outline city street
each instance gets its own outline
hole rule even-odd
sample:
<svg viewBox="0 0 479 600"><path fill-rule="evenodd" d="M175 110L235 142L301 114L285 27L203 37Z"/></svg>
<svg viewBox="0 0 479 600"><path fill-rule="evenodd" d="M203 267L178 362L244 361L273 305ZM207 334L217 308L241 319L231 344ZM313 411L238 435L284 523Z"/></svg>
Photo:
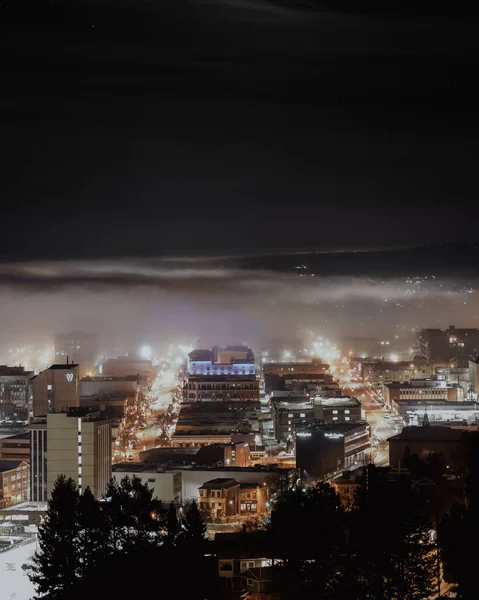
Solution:
<svg viewBox="0 0 479 600"><path fill-rule="evenodd" d="M387 466L389 461L387 439L392 436L400 432L403 426L402 421L389 410L384 407L381 390L379 387L370 386L359 383L344 383L344 393L357 397L361 402L365 415L365 419L371 427L373 449L372 454L374 462L377 466Z"/></svg>

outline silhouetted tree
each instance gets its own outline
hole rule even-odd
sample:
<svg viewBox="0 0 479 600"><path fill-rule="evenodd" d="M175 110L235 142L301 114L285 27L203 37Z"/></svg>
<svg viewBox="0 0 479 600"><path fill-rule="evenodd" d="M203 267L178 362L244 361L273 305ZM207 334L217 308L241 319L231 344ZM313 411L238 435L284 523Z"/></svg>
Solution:
<svg viewBox="0 0 479 600"><path fill-rule="evenodd" d="M175 542L180 532L180 523L177 515L177 511L174 503L170 503L166 519L166 543L173 545Z"/></svg>
<svg viewBox="0 0 479 600"><path fill-rule="evenodd" d="M40 550L34 557L34 568L29 576L36 589L36 599L42 599L55 600L66 596L74 589L79 571L78 526L78 511L79 497L76 484L73 480L62 475L56 481L50 498L44 523L40 526L38 535Z"/></svg>

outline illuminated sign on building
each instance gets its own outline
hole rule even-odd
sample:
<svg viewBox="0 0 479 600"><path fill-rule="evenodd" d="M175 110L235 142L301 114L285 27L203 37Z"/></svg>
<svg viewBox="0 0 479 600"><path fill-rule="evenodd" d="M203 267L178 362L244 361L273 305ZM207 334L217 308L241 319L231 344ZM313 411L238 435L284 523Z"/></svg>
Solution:
<svg viewBox="0 0 479 600"><path fill-rule="evenodd" d="M344 435L340 433L324 433L324 436L330 439L339 439L344 437Z"/></svg>
<svg viewBox="0 0 479 600"><path fill-rule="evenodd" d="M295 435L297 435L297 437L311 437L312 434L309 432L299 432Z"/></svg>
<svg viewBox="0 0 479 600"><path fill-rule="evenodd" d="M66 373L66 378L68 382L72 382L74 377L74 374L70 372L71 373Z"/></svg>

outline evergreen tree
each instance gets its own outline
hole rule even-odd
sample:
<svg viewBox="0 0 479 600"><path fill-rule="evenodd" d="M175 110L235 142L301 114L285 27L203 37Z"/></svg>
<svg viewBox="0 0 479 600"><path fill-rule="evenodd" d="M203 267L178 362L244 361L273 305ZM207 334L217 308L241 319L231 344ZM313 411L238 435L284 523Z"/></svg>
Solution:
<svg viewBox="0 0 479 600"><path fill-rule="evenodd" d="M196 540L205 540L206 528L207 528L198 508L196 501L192 501L187 509L184 522L185 537Z"/></svg>
<svg viewBox="0 0 479 600"><path fill-rule="evenodd" d="M101 509L100 504L94 497L89 486L79 498L78 507L78 530L79 576L83 578L92 573L96 573L100 565L110 553L108 524L105 513Z"/></svg>
<svg viewBox="0 0 479 600"><path fill-rule="evenodd" d="M437 588L435 547L431 538L431 528L413 491L408 478L399 478L395 481L390 481L381 476L373 465L364 469L363 479L357 497L358 510L353 514L350 541L348 570L355 573L353 585L356 595L365 600L422 600L432 595Z"/></svg>
<svg viewBox="0 0 479 600"><path fill-rule="evenodd" d="M76 484L72 479L61 475L56 481L50 498L44 523L40 526L38 535L40 550L34 557L34 566L30 578L36 589L36 599L42 599L55 600L67 596L75 587L79 570L78 535L78 510L79 496Z"/></svg>
<svg viewBox="0 0 479 600"><path fill-rule="evenodd" d="M180 523L177 514L176 508L173 502L170 503L166 519L166 532L167 534L166 539L166 543L170 545L174 544L180 532Z"/></svg>

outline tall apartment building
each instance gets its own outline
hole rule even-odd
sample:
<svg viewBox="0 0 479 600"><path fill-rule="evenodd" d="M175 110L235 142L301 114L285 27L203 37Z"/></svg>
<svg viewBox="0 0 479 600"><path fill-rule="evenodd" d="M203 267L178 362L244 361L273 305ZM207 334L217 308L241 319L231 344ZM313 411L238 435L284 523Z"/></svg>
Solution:
<svg viewBox="0 0 479 600"><path fill-rule="evenodd" d="M70 408L79 406L79 364L54 364L47 369L30 379L32 390L32 399L33 417L39 417L46 416L48 413L65 411Z"/></svg>
<svg viewBox="0 0 479 600"><path fill-rule="evenodd" d="M34 375L34 371L25 371L24 366L16 366L12 367L5 365L0 365L0 403L11 403L18 407L26 407L28 403L28 380Z"/></svg>
<svg viewBox="0 0 479 600"><path fill-rule="evenodd" d="M452 358L460 356L475 359L479 353L479 329L475 328L457 328L451 324L448 329L444 330L436 329L422 329L419 333L417 341L420 355L424 357L430 362L434 363L443 362L447 362Z"/></svg>
<svg viewBox="0 0 479 600"><path fill-rule="evenodd" d="M67 412L51 413L45 418L31 423L31 499L35 501L47 501L59 475L70 477L77 483L80 493L89 487L98 499L104 492L111 477L112 447L110 421L82 408L73 408Z"/></svg>
<svg viewBox="0 0 479 600"><path fill-rule="evenodd" d="M80 365L80 376L84 376L95 372L98 352L96 334L77 332L55 334L54 339L55 360L59 363L69 361Z"/></svg>

